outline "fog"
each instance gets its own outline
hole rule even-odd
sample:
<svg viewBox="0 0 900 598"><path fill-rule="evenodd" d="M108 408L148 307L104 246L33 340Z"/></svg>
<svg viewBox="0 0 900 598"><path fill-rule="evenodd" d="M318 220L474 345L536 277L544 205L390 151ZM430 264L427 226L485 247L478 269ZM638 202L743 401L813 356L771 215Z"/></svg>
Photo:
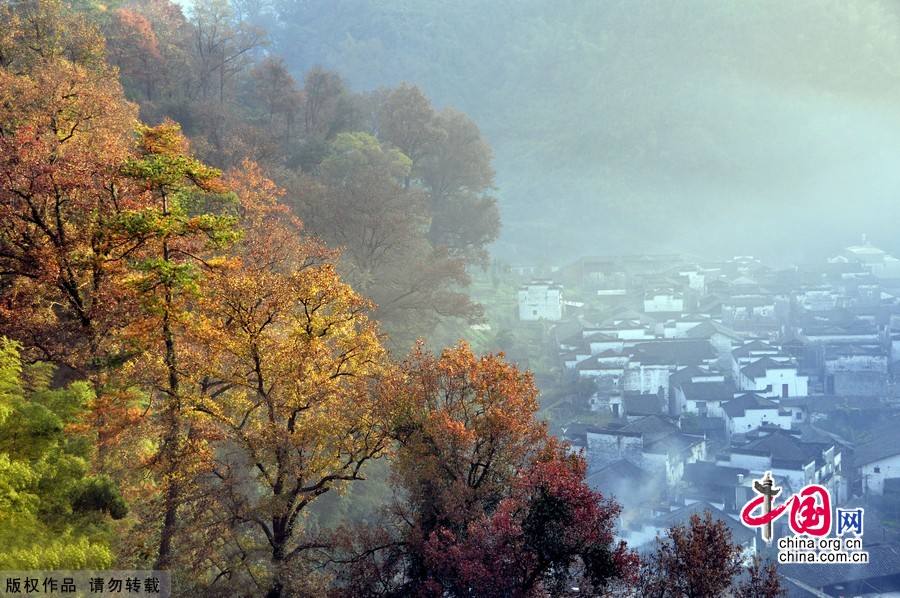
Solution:
<svg viewBox="0 0 900 598"><path fill-rule="evenodd" d="M411 80L439 105L457 107L473 117L493 147L504 230L492 253L513 262L562 261L582 255L640 252L692 252L709 258L752 253L776 263L820 259L866 234L874 243L894 252L900 248L894 229L900 185L900 19L895 1L846 2L833 0L781 2L704 1L668 3L645 1L574 1L420 2L413 10L398 0L382 2L247 2L247 14L272 32L273 49L286 57L297 74L316 63L338 71L354 89L364 90Z"/></svg>

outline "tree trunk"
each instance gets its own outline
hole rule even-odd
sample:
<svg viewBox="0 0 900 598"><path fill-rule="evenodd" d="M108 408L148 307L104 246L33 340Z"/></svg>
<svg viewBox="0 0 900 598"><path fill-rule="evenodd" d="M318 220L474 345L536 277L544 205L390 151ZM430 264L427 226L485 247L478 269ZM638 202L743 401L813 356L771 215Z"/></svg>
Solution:
<svg viewBox="0 0 900 598"><path fill-rule="evenodd" d="M175 534L180 491L175 480L178 457L178 450L180 430L179 378L177 368L174 334L171 327L171 315L173 308L173 297L172 290L168 285L165 290L165 298L162 329L165 346L165 364L167 372L168 392L164 423L165 433L162 458L163 474L166 484L166 497L164 505L164 516L156 565L156 569L164 569L170 564L172 539ZM168 244L163 242L163 260L170 260Z"/></svg>

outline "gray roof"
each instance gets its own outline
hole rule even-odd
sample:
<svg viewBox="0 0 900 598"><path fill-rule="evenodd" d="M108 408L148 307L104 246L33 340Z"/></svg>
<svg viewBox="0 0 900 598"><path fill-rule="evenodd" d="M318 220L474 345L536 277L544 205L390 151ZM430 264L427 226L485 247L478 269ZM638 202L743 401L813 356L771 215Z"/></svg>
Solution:
<svg viewBox="0 0 900 598"><path fill-rule="evenodd" d="M900 424L900 418L895 418L883 423L873 430L869 441L859 445L854 452L854 461L856 465L864 465L900 454L900 434L896 434Z"/></svg>
<svg viewBox="0 0 900 598"><path fill-rule="evenodd" d="M729 401L733 399L736 388L734 384L730 379L725 381L693 382L683 382L679 385L687 400L716 401Z"/></svg>
<svg viewBox="0 0 900 598"><path fill-rule="evenodd" d="M736 357L748 357L752 351L778 351L778 348L771 345L770 344L760 340L754 340L733 350L732 355Z"/></svg>
<svg viewBox="0 0 900 598"><path fill-rule="evenodd" d="M629 489L640 488L650 488L656 480L654 475L631 462L626 459L618 459L588 473L585 480L589 487L608 496L623 496Z"/></svg>
<svg viewBox="0 0 900 598"><path fill-rule="evenodd" d="M637 432L652 437L656 437L673 433L678 431L677 426L671 422L668 418L657 415L649 415L629 423L620 429L624 432Z"/></svg>
<svg viewBox="0 0 900 598"><path fill-rule="evenodd" d="M769 455L773 461L773 467L776 461L785 468L803 466L809 463L820 459L823 448L828 447L820 443L803 442L800 438L788 431L779 429L773 429L768 433L755 439L736 449L738 451L744 450Z"/></svg>
<svg viewBox="0 0 900 598"><path fill-rule="evenodd" d="M707 339L668 339L665 340L642 342L635 345L631 351L636 360L643 364L680 365L696 365L716 358L716 353Z"/></svg>
<svg viewBox="0 0 900 598"><path fill-rule="evenodd" d="M749 469L722 466L712 462L705 462L699 461L694 463L689 463L685 465L683 479L688 482L696 485L705 486L723 486L732 488L737 485L738 475L749 476Z"/></svg>
<svg viewBox="0 0 900 598"><path fill-rule="evenodd" d="M741 340L743 337L736 331L717 322L708 320L690 329L685 333L688 338L711 338L714 334L719 334L735 340Z"/></svg>
<svg viewBox="0 0 900 598"><path fill-rule="evenodd" d="M663 413L663 404L658 394L625 394L623 397L624 410L626 415L658 415Z"/></svg>
<svg viewBox="0 0 900 598"><path fill-rule="evenodd" d="M778 409L778 404L759 395L752 393L748 393L740 396L729 401L723 405L723 409L729 417L742 417L747 410Z"/></svg>
<svg viewBox="0 0 900 598"><path fill-rule="evenodd" d="M741 372L750 378L755 379L766 375L768 370L777 369L796 369L796 365L789 361L777 361L767 356L765 356L742 368Z"/></svg>

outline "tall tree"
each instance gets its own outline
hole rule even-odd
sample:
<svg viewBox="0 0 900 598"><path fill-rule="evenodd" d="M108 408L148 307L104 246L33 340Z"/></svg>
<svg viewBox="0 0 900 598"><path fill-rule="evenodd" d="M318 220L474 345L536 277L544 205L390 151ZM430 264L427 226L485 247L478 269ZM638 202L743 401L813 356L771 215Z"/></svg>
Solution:
<svg viewBox="0 0 900 598"><path fill-rule="evenodd" d="M161 403L157 410L161 437L157 462L163 490L162 520L155 566L164 569L171 564L173 539L178 527L178 511L182 505L184 480L180 473L191 457L191 429L183 417L185 397L190 391L183 386L181 331L189 317L189 302L196 295L203 271L214 266L216 257L210 253L236 239L235 216L228 214L228 205L232 198L220 180L220 172L190 157L186 140L175 123L167 122L155 127L141 126L138 156L126 160L123 170L143 191L149 207L126 214L121 226L144 241L141 252L133 260L131 285L141 297L142 315L130 327L130 342L142 356L141 368L146 380Z"/></svg>
<svg viewBox="0 0 900 598"><path fill-rule="evenodd" d="M232 176L232 185L239 193L245 234L227 265L211 274L194 317L192 370L203 390L193 406L223 438L214 469L214 492L237 525L231 536L236 543L252 543L254 534L268 544L264 585L253 590L274 597L283 595L299 582L292 573L305 552L323 545L303 537L302 514L317 498L352 481L364 479L364 466L388 450L392 396L378 392L378 384L388 367L374 324L365 316L370 304L337 278L333 266L324 260L330 255L316 243L300 239L298 225L275 200L279 192L254 166L246 163L244 171ZM235 577L252 575L253 562L232 564Z"/></svg>
<svg viewBox="0 0 900 598"><path fill-rule="evenodd" d="M139 89L144 99L152 102L157 98L163 66L163 55L160 49L160 44L152 23L148 17L131 8L120 8L114 11L104 30L108 48L107 58L110 64L117 66L123 83L126 87Z"/></svg>
<svg viewBox="0 0 900 598"><path fill-rule="evenodd" d="M102 38L78 15L70 13L58 2L44 0L2 5L11 28L5 30L14 44L2 51L4 65L0 69L0 332L21 342L27 358L48 360L60 365L60 376L90 379L94 389L93 409L98 440L96 466L105 471L109 465L108 451L131 418L134 396L109 377L129 356L115 337L132 315L135 305L129 289L120 283L129 258L143 242L119 226L124 212L142 208L142 200L120 173L120 166L131 150L136 107L126 102L112 71L102 61Z"/></svg>
<svg viewBox="0 0 900 598"><path fill-rule="evenodd" d="M220 105L224 103L226 91L234 76L245 68L249 64L252 52L264 43L265 37L261 30L244 22L236 21L228 0L200 0L192 5L193 48L199 96L204 100L216 97Z"/></svg>
<svg viewBox="0 0 900 598"><path fill-rule="evenodd" d="M304 118L305 134L307 138L316 139L325 139L335 133L341 98L345 96L346 90L343 82L337 74L317 67L310 70L305 76L303 92L304 96L303 114Z"/></svg>
<svg viewBox="0 0 900 598"><path fill-rule="evenodd" d="M302 105L303 97L296 85L295 81L280 58L267 57L255 65L251 69L247 83L248 87L248 105L258 105L266 127L281 131L284 143L292 138L296 119Z"/></svg>
<svg viewBox="0 0 900 598"><path fill-rule="evenodd" d="M118 300L109 288L109 271L134 247L114 231L116 216L130 200L123 197L118 167L130 151L130 139L135 111L124 99L118 83L108 80L111 72L82 47L93 42L102 45L95 31L69 30L68 17L55 2L25 3L12 19L16 51L4 51L5 65L0 71L0 260L6 282L4 292L7 309L17 309L17 317L2 320L13 329L1 331L20 339L28 335L28 349L40 348L45 359L57 359L79 370L90 360L77 346L95 353L104 330L100 321L117 307ZM71 55L86 62L80 63L67 59Z"/></svg>
<svg viewBox="0 0 900 598"><path fill-rule="evenodd" d="M387 91L377 110L377 132L379 139L393 145L411 159L413 166L417 165L438 140L441 133L435 122L435 112L430 102L418 87L404 83Z"/></svg>

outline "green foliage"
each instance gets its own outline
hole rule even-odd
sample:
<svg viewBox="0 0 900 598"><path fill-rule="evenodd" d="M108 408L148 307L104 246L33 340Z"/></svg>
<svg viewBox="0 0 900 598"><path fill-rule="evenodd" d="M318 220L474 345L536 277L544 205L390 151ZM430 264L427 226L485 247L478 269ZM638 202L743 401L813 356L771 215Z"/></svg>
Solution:
<svg viewBox="0 0 900 598"><path fill-rule="evenodd" d="M52 369L45 364L23 366L16 344L0 337L0 568L12 569L109 567L113 561L103 511L119 518L127 512L127 507L114 484L107 479L88 477L90 443L67 431L67 427L77 424L92 395L87 384L76 382L64 389L50 389L49 384Z"/></svg>

